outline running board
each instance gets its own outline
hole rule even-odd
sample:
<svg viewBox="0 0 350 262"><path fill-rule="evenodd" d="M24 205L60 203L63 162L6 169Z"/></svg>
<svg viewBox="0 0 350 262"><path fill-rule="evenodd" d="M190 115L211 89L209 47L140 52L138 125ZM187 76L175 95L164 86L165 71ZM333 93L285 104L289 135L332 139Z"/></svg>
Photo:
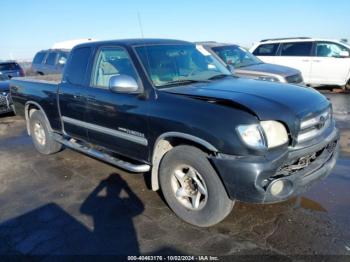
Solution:
<svg viewBox="0 0 350 262"><path fill-rule="evenodd" d="M78 143L75 139L70 139L68 140L57 134L54 134L53 138L58 142L70 148L83 153L91 156L98 159L131 172L138 173L142 173L147 172L150 170L150 166L146 164L138 164L140 165L130 163L111 156L108 154Z"/></svg>

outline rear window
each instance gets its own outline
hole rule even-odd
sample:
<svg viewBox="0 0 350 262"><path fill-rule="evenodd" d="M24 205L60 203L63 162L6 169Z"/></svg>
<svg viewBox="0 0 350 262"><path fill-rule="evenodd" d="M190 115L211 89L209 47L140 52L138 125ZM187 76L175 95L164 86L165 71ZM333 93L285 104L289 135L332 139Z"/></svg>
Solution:
<svg viewBox="0 0 350 262"><path fill-rule="evenodd" d="M283 43L282 45L281 52L281 56L310 56L311 54L312 46L312 42L296 42L294 43Z"/></svg>
<svg viewBox="0 0 350 262"><path fill-rule="evenodd" d="M84 83L86 72L87 67L89 60L91 52L91 48L89 47L83 47L74 50L71 55L69 62L67 63L66 72L65 78L69 83L77 85L83 85Z"/></svg>
<svg viewBox="0 0 350 262"><path fill-rule="evenodd" d="M0 71L4 71L19 70L20 68L20 66L16 63L0 63Z"/></svg>
<svg viewBox="0 0 350 262"><path fill-rule="evenodd" d="M45 57L46 53L47 52L40 52L38 53L37 53L33 60L33 64L41 64L43 61Z"/></svg>
<svg viewBox="0 0 350 262"><path fill-rule="evenodd" d="M50 52L46 60L45 64L50 65L55 65L57 56L59 54L56 52L52 52L51 54Z"/></svg>
<svg viewBox="0 0 350 262"><path fill-rule="evenodd" d="M257 56L275 56L279 45L278 43L274 44L263 44L259 46L254 50L253 54Z"/></svg>

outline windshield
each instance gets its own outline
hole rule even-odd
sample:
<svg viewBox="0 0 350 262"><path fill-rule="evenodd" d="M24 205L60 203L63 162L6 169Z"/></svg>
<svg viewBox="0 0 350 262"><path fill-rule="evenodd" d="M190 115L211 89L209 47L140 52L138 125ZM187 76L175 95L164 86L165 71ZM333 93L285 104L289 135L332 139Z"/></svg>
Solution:
<svg viewBox="0 0 350 262"><path fill-rule="evenodd" d="M203 47L190 44L185 44L181 45L155 45L136 47L136 51L154 86L159 88L174 85L181 85L204 81L208 81L214 77L219 76L231 76L231 72L227 69L207 51Z"/></svg>
<svg viewBox="0 0 350 262"><path fill-rule="evenodd" d="M263 62L262 61L241 47L233 45L231 46L212 47L213 50L226 64L234 66L234 68L239 68L252 65L260 64Z"/></svg>

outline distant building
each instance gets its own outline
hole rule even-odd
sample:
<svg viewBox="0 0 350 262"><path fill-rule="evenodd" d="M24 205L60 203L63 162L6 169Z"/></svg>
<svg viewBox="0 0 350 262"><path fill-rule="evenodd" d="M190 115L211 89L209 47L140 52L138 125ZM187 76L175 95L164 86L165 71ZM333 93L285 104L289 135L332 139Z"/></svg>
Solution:
<svg viewBox="0 0 350 262"><path fill-rule="evenodd" d="M81 44L87 42L93 41L97 41L96 39L88 38L83 38L81 39L69 40L55 43L54 45L53 43L52 49L71 49L75 46L79 44Z"/></svg>

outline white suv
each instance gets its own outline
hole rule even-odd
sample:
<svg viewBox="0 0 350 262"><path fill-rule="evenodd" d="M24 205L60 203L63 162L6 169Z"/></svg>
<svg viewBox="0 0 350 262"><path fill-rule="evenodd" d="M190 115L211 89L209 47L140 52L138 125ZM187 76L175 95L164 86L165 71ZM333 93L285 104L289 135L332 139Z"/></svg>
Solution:
<svg viewBox="0 0 350 262"><path fill-rule="evenodd" d="M335 40L316 39L312 38L301 37L299 38L291 38L271 39L263 40L253 46L250 50L254 55L258 57L263 61L267 63L271 63L295 68L301 71L305 83L312 86L327 85L335 85L350 89L350 46L343 42Z"/></svg>

